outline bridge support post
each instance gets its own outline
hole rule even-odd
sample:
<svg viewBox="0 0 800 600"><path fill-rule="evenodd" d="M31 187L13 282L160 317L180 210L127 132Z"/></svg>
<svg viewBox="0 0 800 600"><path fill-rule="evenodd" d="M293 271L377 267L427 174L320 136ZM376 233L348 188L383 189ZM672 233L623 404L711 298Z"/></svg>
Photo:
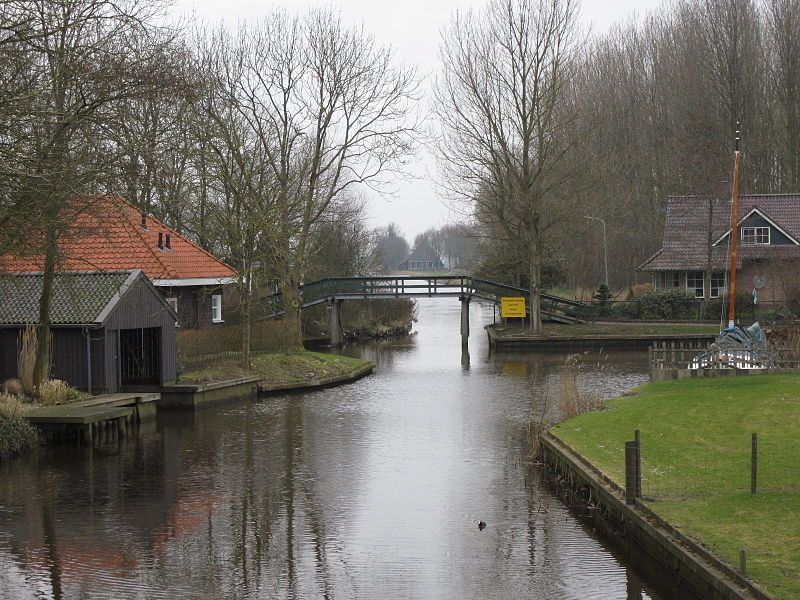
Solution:
<svg viewBox="0 0 800 600"><path fill-rule="evenodd" d="M461 305L461 332L462 346L467 346L470 332L469 313L470 301L470 297L462 294L459 298Z"/></svg>
<svg viewBox="0 0 800 600"><path fill-rule="evenodd" d="M330 301L330 334L332 346L343 346L343 332L340 308L341 310L342 300L334 299Z"/></svg>

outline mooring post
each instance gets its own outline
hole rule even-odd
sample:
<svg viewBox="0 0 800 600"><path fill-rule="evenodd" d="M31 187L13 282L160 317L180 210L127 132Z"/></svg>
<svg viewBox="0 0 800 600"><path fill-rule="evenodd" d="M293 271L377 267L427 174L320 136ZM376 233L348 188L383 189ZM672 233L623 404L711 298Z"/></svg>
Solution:
<svg viewBox="0 0 800 600"><path fill-rule="evenodd" d="M641 498L642 496L642 480L641 457L641 445L640 430L636 429L635 433L636 455L635 459L636 477L636 497Z"/></svg>
<svg viewBox="0 0 800 600"><path fill-rule="evenodd" d="M636 441L625 441L625 498L626 504L634 504L637 490L636 483L636 456L637 452Z"/></svg>
<svg viewBox="0 0 800 600"><path fill-rule="evenodd" d="M462 346L467 346L470 332L469 314L470 298L465 295L459 297L461 304L461 330Z"/></svg>
<svg viewBox="0 0 800 600"><path fill-rule="evenodd" d="M739 568L740 572L743 576L747 576L747 563L746 550L743 548L739 550Z"/></svg>
<svg viewBox="0 0 800 600"><path fill-rule="evenodd" d="M758 456L758 440L757 433L752 433L751 442L751 494L757 494Z"/></svg>
<svg viewBox="0 0 800 600"><path fill-rule="evenodd" d="M342 300L334 299L330 301L330 333L332 346L341 346L343 343L343 335L340 311L342 302Z"/></svg>

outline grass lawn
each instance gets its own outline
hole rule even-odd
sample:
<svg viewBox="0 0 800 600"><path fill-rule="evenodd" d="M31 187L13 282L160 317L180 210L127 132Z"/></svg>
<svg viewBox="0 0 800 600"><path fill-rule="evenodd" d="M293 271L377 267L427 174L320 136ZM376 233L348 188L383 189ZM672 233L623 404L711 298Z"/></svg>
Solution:
<svg viewBox="0 0 800 600"><path fill-rule="evenodd" d="M609 401L605 411L585 414L556 425L550 431L582 454L619 484L624 485L624 441L633 439L635 429L641 430L642 446L643 493L652 509L686 534L702 542L731 565L737 565L739 548L748 550L748 574L779 598L800 598L800 375L768 375L760 376L656 382L645 385L630 396ZM752 431L759 434L759 493L750 495L750 441Z"/></svg>
<svg viewBox="0 0 800 600"><path fill-rule="evenodd" d="M544 335L553 337L562 336L618 335L628 336L643 335L693 335L704 334L717 335L720 327L716 324L690 323L652 323L630 322L596 322L594 323L564 324L544 323ZM517 324L511 324L505 332L497 332L501 335L524 333L522 327Z"/></svg>
<svg viewBox="0 0 800 600"><path fill-rule="evenodd" d="M295 384L309 383L332 377L347 375L353 373L369 363L365 361L345 356L307 351L285 353L253 353L251 359L252 367L251 371L245 371L234 362L222 362L213 366L186 372L181 375L181 382L209 383L253 375L257 375L268 384Z"/></svg>

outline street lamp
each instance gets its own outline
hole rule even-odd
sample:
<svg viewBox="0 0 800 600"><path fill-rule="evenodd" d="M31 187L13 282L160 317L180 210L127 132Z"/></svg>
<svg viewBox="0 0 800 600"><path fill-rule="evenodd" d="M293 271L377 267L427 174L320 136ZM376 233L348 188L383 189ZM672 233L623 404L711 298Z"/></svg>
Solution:
<svg viewBox="0 0 800 600"><path fill-rule="evenodd" d="M605 285L607 289L609 285L608 265L607 248L606 222L601 218L586 215L584 218L601 222L603 226L604 246L604 256L605 278Z"/></svg>

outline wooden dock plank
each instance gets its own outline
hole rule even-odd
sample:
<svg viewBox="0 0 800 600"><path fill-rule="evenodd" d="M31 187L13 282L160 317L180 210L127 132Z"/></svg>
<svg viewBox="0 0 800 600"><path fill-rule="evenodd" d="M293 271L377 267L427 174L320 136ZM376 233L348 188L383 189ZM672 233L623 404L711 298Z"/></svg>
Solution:
<svg viewBox="0 0 800 600"><path fill-rule="evenodd" d="M118 407L105 405L95 406L82 406L60 405L58 406L37 408L26 413L24 417L34 424L80 424L84 425L102 421L133 416L135 408L131 407Z"/></svg>

